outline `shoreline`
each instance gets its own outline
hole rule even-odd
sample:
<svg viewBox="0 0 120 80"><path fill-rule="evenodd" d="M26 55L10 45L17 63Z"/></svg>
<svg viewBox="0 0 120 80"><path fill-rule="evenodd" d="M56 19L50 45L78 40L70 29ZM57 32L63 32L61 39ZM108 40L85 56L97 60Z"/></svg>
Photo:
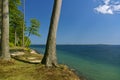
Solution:
<svg viewBox="0 0 120 80"><path fill-rule="evenodd" d="M73 72L76 76L78 76L80 80L87 80L86 77L78 73L76 69L70 68L68 65L64 64L63 64L62 63L58 65L64 65L67 66L69 70ZM39 54L43 56L44 55L35 49L31 49L31 47L30 50L32 50L32 51L36 53L34 54Z"/></svg>
<svg viewBox="0 0 120 80"><path fill-rule="evenodd" d="M42 59L43 55L44 54L42 54L36 50L31 48L27 49L23 49L17 50L19 49L13 49L12 53L11 54L12 58L21 62L21 61L28 64L34 64L41 65L39 67L42 65L43 66L45 65L43 65L40 63ZM77 72L73 71L75 70L66 65L62 64L57 64L60 66L56 68L50 68L52 69L52 73L51 70L46 73L50 73L54 75L58 76L58 72L59 73L59 77L62 78L59 80L87 80L82 78L84 77L82 77L75 73ZM42 69L45 68L45 72L47 68L48 70L50 69L48 68L43 67ZM51 80L57 80L55 79L54 78L57 78L53 76L52 78L54 79ZM36 60L41 60L39 61L34 61ZM41 75L45 75L47 74L43 74ZM41 70L41 69L37 69L40 70ZM24 51L24 55L23 53ZM57 70L57 74L56 72Z"/></svg>

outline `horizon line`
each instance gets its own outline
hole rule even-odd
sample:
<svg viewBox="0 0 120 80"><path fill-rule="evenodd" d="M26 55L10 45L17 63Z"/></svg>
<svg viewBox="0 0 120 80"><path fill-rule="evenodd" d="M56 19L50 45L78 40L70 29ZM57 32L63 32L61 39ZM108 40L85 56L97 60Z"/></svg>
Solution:
<svg viewBox="0 0 120 80"><path fill-rule="evenodd" d="M120 44L55 44L58 45L120 45ZM47 45L45 44L30 44L33 45Z"/></svg>

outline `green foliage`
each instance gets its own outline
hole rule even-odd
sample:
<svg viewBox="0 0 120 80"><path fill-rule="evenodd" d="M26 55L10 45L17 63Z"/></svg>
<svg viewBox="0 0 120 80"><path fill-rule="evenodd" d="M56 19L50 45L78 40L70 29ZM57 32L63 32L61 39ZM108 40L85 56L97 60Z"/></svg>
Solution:
<svg viewBox="0 0 120 80"><path fill-rule="evenodd" d="M9 31L10 29L9 33L10 31L9 36L10 46L13 46L14 43L14 46L22 46L22 42L23 34L22 35L23 31L23 25L25 25L24 19L24 15L22 11L19 9L22 7L21 2L23 0L9 0L9 9L10 15L9 13L10 21L10 27ZM24 26L24 31L25 29L24 33L25 31L28 35L27 37L26 35L24 36L25 40L25 45L26 47L30 46L31 42L29 36L30 38L31 33L33 35L40 36L39 32L40 24L40 22L36 19L34 18L30 20L31 26L29 27ZM16 37L15 35L16 32Z"/></svg>
<svg viewBox="0 0 120 80"><path fill-rule="evenodd" d="M25 41L28 40L25 46L28 47L30 46L31 42L31 41L26 35L25 37Z"/></svg>
<svg viewBox="0 0 120 80"><path fill-rule="evenodd" d="M27 30L29 33L28 37L29 35L30 37L30 34L38 36L40 36L39 32L40 24L40 22L36 19L34 18L30 20L31 24L30 28L29 26Z"/></svg>
<svg viewBox="0 0 120 80"><path fill-rule="evenodd" d="M16 41L17 39L16 43L17 41L17 46L21 46L22 44L22 39L23 33L22 35L23 30L23 26L24 22L23 15L22 11L19 9L17 8L21 6L21 0L9 0L9 9L10 15L9 13L10 19L10 32L9 30L10 34L9 32L10 36L9 39L10 43L15 44L15 31L16 33Z"/></svg>
<svg viewBox="0 0 120 80"><path fill-rule="evenodd" d="M25 44L26 47L29 45L30 41L29 39L30 35L34 35L40 37L39 31L40 25L40 23L37 19L33 18L30 20L31 26L29 27L27 27L26 31L28 34Z"/></svg>
<svg viewBox="0 0 120 80"><path fill-rule="evenodd" d="M14 47L14 44L13 43L9 43L10 48L11 47Z"/></svg>

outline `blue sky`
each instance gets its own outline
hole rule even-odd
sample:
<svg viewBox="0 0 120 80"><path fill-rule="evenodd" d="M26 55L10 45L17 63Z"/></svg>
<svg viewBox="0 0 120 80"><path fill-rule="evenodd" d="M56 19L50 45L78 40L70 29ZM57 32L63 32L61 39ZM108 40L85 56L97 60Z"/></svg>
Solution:
<svg viewBox="0 0 120 80"><path fill-rule="evenodd" d="M120 44L120 11L120 0L63 0L60 19L58 28L57 37L57 44ZM40 32L41 36L40 38L32 35L30 38L31 38L32 42L32 44L45 44L47 39L48 29L49 29L50 19L52 11L53 1L55 0L26 0L26 23L28 27L30 18L37 18L40 22L41 23L40 28Z"/></svg>

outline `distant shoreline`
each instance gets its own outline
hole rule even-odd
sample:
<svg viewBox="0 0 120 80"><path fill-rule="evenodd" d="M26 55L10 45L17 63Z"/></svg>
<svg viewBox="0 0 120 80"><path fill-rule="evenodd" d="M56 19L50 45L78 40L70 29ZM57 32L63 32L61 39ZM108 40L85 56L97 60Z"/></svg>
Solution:
<svg viewBox="0 0 120 80"><path fill-rule="evenodd" d="M96 45L101 46L120 46L120 44L56 44L58 45L62 45L66 46L69 45L67 46L71 45L70 46L74 45L78 46L76 45L81 46L98 46ZM30 46L34 45L38 45L41 46L39 45L45 46L47 44L32 44Z"/></svg>

